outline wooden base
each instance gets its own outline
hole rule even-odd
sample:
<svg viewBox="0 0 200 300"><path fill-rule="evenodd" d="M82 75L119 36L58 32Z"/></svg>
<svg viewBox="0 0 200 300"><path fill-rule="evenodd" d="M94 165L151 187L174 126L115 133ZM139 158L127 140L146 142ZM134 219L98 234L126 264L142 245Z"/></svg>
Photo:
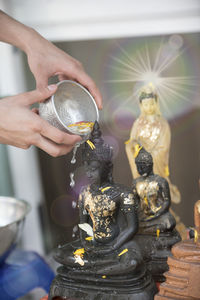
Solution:
<svg viewBox="0 0 200 300"><path fill-rule="evenodd" d="M168 258L169 271L165 273L166 278L166 282L160 285L160 290L159 294L155 296L155 300L175 300L179 299L186 300L195 300L200 299L200 244L196 244L191 240L176 244L172 249L173 257Z"/></svg>

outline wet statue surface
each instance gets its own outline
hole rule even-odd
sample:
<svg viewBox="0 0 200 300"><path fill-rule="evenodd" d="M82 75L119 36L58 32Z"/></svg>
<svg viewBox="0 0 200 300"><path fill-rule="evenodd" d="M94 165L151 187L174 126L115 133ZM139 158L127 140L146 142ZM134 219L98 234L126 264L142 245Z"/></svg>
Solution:
<svg viewBox="0 0 200 300"><path fill-rule="evenodd" d="M163 273L168 270L167 259L171 254L171 248L173 245L181 240L179 233L175 230L176 223L175 219L169 211L171 201L168 181L164 178L158 175L153 173L153 159L151 154L138 144L135 144L135 161L138 173L141 175L133 181L133 187L134 199L137 199L140 204L139 215L139 230L136 239L141 248L144 259L155 281L160 282L164 281Z"/></svg>
<svg viewBox="0 0 200 300"><path fill-rule="evenodd" d="M153 299L156 289L150 274L147 271L138 245L135 241L135 236L138 230L138 203L131 189L113 182L112 173L112 148L103 142L98 123L96 122L93 129L90 140L90 146L86 142L82 153L83 161L86 173L91 182L91 184L84 188L80 195L78 200L80 219L80 239L58 248L54 256L57 262L63 265L57 269L57 275L52 284L49 298L53 300L53 297L58 296L65 298L98 300L133 300L131 299L144 300Z"/></svg>

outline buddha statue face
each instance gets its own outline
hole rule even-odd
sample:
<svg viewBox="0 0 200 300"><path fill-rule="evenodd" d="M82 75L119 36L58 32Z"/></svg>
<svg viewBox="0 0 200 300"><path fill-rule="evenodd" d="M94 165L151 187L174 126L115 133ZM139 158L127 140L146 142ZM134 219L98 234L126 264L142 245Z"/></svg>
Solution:
<svg viewBox="0 0 200 300"><path fill-rule="evenodd" d="M158 101L158 97L156 92L152 85L148 85L141 90L139 98L140 103L140 107L142 114L147 115L151 115L160 114L160 111Z"/></svg>
<svg viewBox="0 0 200 300"><path fill-rule="evenodd" d="M153 165L151 164L147 164L146 162L140 161L136 163L137 168L138 172L140 175L145 177L151 174L153 170Z"/></svg>
<svg viewBox="0 0 200 300"><path fill-rule="evenodd" d="M97 120L94 124L93 129L91 133L89 143L85 141L84 147L82 150L82 158L87 176L90 181L92 184L101 185L107 183L111 183L112 181L112 160L113 150L111 146L107 145L104 141L101 136L101 131L98 123Z"/></svg>
<svg viewBox="0 0 200 300"><path fill-rule="evenodd" d="M155 98L144 98L141 102L140 104L141 110L145 115L151 115L156 114L157 110L157 100L156 102Z"/></svg>
<svg viewBox="0 0 200 300"><path fill-rule="evenodd" d="M101 162L97 160L92 160L90 161L84 161L84 166L86 173L86 174L88 178L92 184L100 185L105 182L108 176L108 172L106 169L105 162Z"/></svg>
<svg viewBox="0 0 200 300"><path fill-rule="evenodd" d="M140 175L145 177L148 176L153 173L153 160L151 154L148 152L142 147L135 159L135 161L138 172Z"/></svg>

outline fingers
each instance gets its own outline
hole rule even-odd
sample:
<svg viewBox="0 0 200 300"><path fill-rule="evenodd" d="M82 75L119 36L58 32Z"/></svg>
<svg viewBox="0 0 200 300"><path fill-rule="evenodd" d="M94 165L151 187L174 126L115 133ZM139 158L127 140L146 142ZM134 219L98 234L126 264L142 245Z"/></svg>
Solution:
<svg viewBox="0 0 200 300"><path fill-rule="evenodd" d="M37 114L38 115L39 115L39 111L38 108L32 108L31 111Z"/></svg>
<svg viewBox="0 0 200 300"><path fill-rule="evenodd" d="M44 121L43 120L40 134L43 136L54 142L54 143L67 145L69 146L73 146L76 142L81 141L81 137L80 136L68 134L64 132L49 124L48 122Z"/></svg>
<svg viewBox="0 0 200 300"><path fill-rule="evenodd" d="M65 155L71 151L73 147L74 146L60 145L56 144L44 137L43 137L40 135L37 140L34 144L36 146L50 155L54 157L56 157L60 156Z"/></svg>
<svg viewBox="0 0 200 300"><path fill-rule="evenodd" d="M18 103L26 106L26 105L28 106L38 102L41 102L45 100L55 93L55 92L57 89L57 85L53 84L55 85L51 85L45 88L39 89L29 92L18 95L19 96L18 99L19 99Z"/></svg>
<svg viewBox="0 0 200 300"><path fill-rule="evenodd" d="M102 101L102 97L100 92L93 80L83 71L78 73L77 74L76 80L79 82L90 91L91 94L94 98L99 109L102 109L103 106Z"/></svg>

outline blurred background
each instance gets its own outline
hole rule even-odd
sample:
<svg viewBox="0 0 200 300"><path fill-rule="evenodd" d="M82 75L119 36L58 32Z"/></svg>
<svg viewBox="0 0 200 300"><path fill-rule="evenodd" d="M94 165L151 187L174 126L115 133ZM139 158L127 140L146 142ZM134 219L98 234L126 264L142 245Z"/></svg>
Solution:
<svg viewBox="0 0 200 300"><path fill-rule="evenodd" d="M166 1L152 0L97 1L87 0L83 1L77 0L70 1L60 0L0 0L0 8L21 22L34 28L45 37L72 56L81 61L88 74L94 79L103 95L104 108L100 115L100 123L105 140L114 147L114 181L131 186L132 178L125 151L124 142L129 138L130 130L134 121L139 115L138 100L134 93L138 83L135 71L132 67L132 62L139 62L138 70L143 71L148 67L148 60L152 66L157 60L158 66L163 66L160 76L176 78L169 91L165 91L161 104L161 111L169 122L172 134L170 156L170 165L171 181L178 186L181 193L181 203L177 205L173 204L173 208L178 214L186 226L193 226L193 206L196 200L200 199L199 179L200 173L200 91L199 83L200 75L200 2L196 0L170 0ZM24 199L31 204L32 210L27 218L20 247L30 250L34 250L47 257L54 247L76 238L77 232L78 215L76 208L76 202L80 189L86 182L81 162L79 148L77 156L77 162L74 166L70 162L72 154L59 158L52 158L42 151L32 147L26 151L9 146L0 145L0 162L1 167L0 184L0 195L9 195ZM19 50L11 46L1 43L0 48L1 61L0 76L0 98L35 88L35 81L28 67L26 56ZM75 189L70 189L70 172L75 172Z"/></svg>

